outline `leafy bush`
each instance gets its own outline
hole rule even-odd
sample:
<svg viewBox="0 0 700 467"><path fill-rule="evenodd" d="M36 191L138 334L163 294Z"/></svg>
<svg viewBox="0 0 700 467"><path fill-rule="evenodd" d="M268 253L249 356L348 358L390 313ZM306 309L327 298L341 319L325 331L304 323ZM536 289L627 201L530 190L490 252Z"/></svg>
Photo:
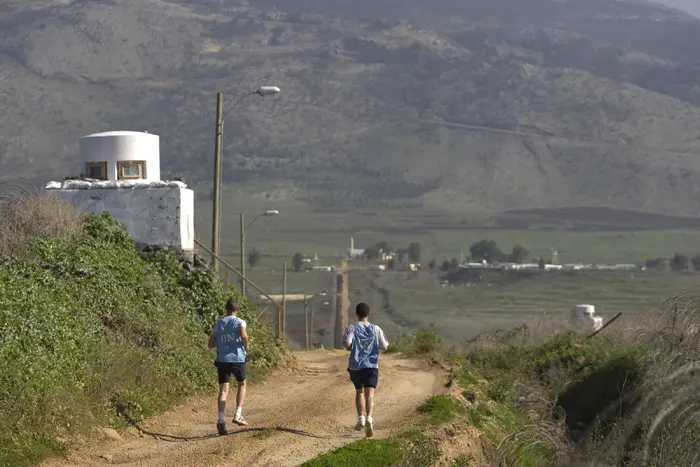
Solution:
<svg viewBox="0 0 700 467"><path fill-rule="evenodd" d="M450 397L442 395L436 395L430 397L421 405L417 408L417 412L429 415L431 423L437 424L453 420L457 413L461 411L460 404Z"/></svg>
<svg viewBox="0 0 700 467"><path fill-rule="evenodd" d="M321 455L304 463L301 467L334 467L338 466L379 467L410 466L426 466L433 465L440 455L439 449L434 441L429 439L422 433L416 430L410 430L400 435L387 439L380 440L372 439L362 439L330 452Z"/></svg>
<svg viewBox="0 0 700 467"><path fill-rule="evenodd" d="M390 467L395 465L402 460L403 456L399 442L391 439L385 440L378 440L362 439L325 454L319 456L303 464L302 467L334 467L338 466L377 467Z"/></svg>
<svg viewBox="0 0 700 467"><path fill-rule="evenodd" d="M416 333L401 337L394 343L390 344L388 352L398 352L413 356L418 355L425 355L436 354L440 352L444 349L444 343L442 337L436 332L429 330L422 330Z"/></svg>
<svg viewBox="0 0 700 467"><path fill-rule="evenodd" d="M60 449L65 439L91 425L118 422L117 414L125 411L135 418L148 416L166 408L198 390L216 387L213 372L213 355L206 347L208 330L222 311L226 295L220 281L209 271L183 269L174 253L164 252L146 260L140 257L129 235L109 214L86 216L81 233L55 237L39 236L31 240L32 255L24 259L8 259L0 264L0 465L29 465ZM253 367L271 367L276 363L279 351L270 329L257 321L244 302L240 315L249 322L252 350L250 358Z"/></svg>

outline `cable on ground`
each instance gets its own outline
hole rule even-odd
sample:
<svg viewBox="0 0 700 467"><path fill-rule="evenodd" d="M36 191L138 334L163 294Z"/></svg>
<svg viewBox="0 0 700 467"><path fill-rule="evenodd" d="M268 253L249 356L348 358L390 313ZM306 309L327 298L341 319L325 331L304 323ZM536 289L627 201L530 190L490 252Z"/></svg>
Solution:
<svg viewBox="0 0 700 467"><path fill-rule="evenodd" d="M132 418L126 413L121 414L129 424L135 428L141 433L164 441L174 442L181 441L195 441L216 438L223 436L217 433L189 436L182 436L172 435L164 433L152 432L143 428ZM229 432L225 436L236 435L251 432L263 432L272 431L283 432L308 437L320 439L345 438L353 438L349 435L324 435L314 434L306 431L284 427L277 426L275 427L249 427L237 429Z"/></svg>

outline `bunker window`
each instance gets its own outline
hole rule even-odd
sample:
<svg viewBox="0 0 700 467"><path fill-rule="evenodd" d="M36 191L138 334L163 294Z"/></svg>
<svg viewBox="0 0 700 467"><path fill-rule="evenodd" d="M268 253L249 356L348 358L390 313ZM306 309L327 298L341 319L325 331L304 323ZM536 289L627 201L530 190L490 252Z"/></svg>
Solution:
<svg viewBox="0 0 700 467"><path fill-rule="evenodd" d="M137 179L143 179L143 161L119 161L118 164L118 179L122 180Z"/></svg>

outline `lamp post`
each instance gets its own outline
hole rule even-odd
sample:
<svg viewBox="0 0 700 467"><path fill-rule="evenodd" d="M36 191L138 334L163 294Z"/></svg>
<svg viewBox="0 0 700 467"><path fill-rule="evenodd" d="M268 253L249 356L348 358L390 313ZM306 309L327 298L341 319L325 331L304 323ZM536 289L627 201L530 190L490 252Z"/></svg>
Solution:
<svg viewBox="0 0 700 467"><path fill-rule="evenodd" d="M221 174L221 146L224 120L229 113L245 98L252 95L257 95L264 97L280 93L280 88L275 86L261 86L257 89L242 96L223 114L222 107L223 96L222 92L217 92L217 109L216 126L215 149L214 177L213 182L213 206L212 229L212 264L215 271L218 271L219 241L219 231Z"/></svg>
<svg viewBox="0 0 700 467"><path fill-rule="evenodd" d="M240 292L242 297L245 297L246 291L245 271L246 267L245 236L245 231L249 228L261 217L267 217L279 215L279 210L267 210L254 218L246 228L244 228L244 214L240 213L240 271L242 275L241 280Z"/></svg>

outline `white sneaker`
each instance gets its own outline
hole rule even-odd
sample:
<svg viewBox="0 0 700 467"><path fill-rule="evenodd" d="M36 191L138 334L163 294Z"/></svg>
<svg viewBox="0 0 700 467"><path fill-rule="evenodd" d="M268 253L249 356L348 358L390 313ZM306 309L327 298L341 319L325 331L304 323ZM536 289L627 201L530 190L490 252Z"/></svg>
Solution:
<svg viewBox="0 0 700 467"><path fill-rule="evenodd" d="M366 421L365 428L366 437L372 437L374 433L373 428L373 421L372 417L367 417Z"/></svg>
<svg viewBox="0 0 700 467"><path fill-rule="evenodd" d="M243 426L247 426L248 424L247 422L242 415L243 414L239 414L234 417L233 422L239 425Z"/></svg>
<svg viewBox="0 0 700 467"><path fill-rule="evenodd" d="M361 431L365 426L365 417L363 416L358 416L358 418L357 422L355 426L355 430L357 431Z"/></svg>

